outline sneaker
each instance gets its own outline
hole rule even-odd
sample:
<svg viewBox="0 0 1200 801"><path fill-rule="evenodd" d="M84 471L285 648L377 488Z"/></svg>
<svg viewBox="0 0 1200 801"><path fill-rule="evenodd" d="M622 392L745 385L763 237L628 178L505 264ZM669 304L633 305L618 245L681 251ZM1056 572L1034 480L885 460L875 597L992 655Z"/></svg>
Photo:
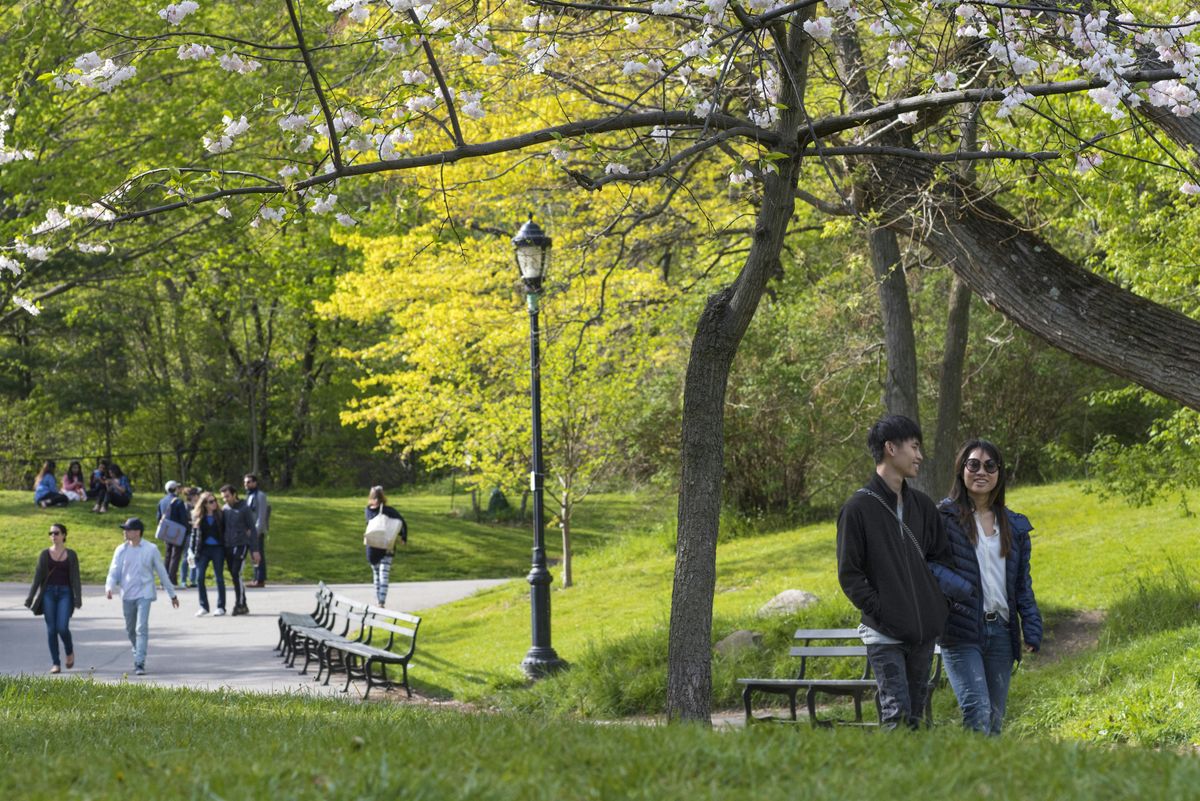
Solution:
<svg viewBox="0 0 1200 801"><path fill-rule="evenodd" d="M201 617L209 615L209 610L202 608L196 611L195 617ZM221 611L219 609L218 614L221 614Z"/></svg>
<svg viewBox="0 0 1200 801"><path fill-rule="evenodd" d="M145 675L146 673L144 666L140 665L136 665L134 671L136 675Z"/></svg>
<svg viewBox="0 0 1200 801"><path fill-rule="evenodd" d="M218 608L215 613L213 613L215 617L223 616L226 615L226 610L222 608ZM236 610L235 613L236 615Z"/></svg>
<svg viewBox="0 0 1200 801"><path fill-rule="evenodd" d="M249 615L248 605L236 606L232 615Z"/></svg>
<svg viewBox="0 0 1200 801"><path fill-rule="evenodd" d="M52 674L59 674L61 669L59 665L52 665L49 671Z"/></svg>

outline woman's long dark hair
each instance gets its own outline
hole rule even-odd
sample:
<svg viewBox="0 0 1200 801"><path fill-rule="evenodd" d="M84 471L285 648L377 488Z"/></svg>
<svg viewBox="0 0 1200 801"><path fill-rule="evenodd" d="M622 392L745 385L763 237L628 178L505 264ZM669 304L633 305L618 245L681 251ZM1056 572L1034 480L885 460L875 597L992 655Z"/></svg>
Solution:
<svg viewBox="0 0 1200 801"><path fill-rule="evenodd" d="M71 461L68 468L66 475L77 478L82 482L83 478L83 470L79 461Z"/></svg>
<svg viewBox="0 0 1200 801"><path fill-rule="evenodd" d="M974 504L963 479L966 463L973 451L982 449L997 465L997 483L991 494L989 501L1000 530L1000 557L1007 557L1011 549L1012 535L1005 504L1006 467L1000 451L992 442L977 438L968 441L960 448L955 459L955 475L948 494L956 506L960 523L971 544L975 546L977 539L977 529L972 516L975 510Z"/></svg>

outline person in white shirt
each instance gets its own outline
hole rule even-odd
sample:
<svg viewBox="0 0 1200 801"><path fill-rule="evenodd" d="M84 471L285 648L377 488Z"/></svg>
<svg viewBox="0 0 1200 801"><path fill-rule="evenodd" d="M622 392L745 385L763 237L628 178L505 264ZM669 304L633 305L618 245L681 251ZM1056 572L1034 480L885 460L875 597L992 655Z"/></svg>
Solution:
<svg viewBox="0 0 1200 801"><path fill-rule="evenodd" d="M144 675L149 630L148 623L150 604L156 600L154 577L156 573L164 590L170 596L173 608L179 608L179 601L158 548L153 543L143 542L144 524L140 519L131 517L119 527L124 530L125 541L115 549L105 585L106 597L111 600L115 590L121 593L127 633L133 648L135 675Z"/></svg>

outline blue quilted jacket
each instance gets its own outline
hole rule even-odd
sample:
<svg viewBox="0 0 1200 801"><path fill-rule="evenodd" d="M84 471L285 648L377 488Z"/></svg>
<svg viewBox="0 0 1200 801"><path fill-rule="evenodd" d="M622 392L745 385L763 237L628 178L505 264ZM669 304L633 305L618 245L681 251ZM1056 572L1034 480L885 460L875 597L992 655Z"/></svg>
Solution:
<svg viewBox="0 0 1200 801"><path fill-rule="evenodd" d="M974 590L969 599L953 598L950 602L950 612L941 642L944 647L972 644L982 645L984 626L982 607L983 591L976 553L959 520L956 506L949 498L938 504L952 552L955 576L945 575L945 568L934 572L947 595L951 597L950 587L957 585L956 578L965 579ZM1032 525L1024 515L1006 509L1012 534L1012 546L1006 560L1006 591L1008 603L1008 623L1015 660L1021 660L1021 638L1036 650L1040 648L1043 630L1042 621L1032 587L1030 563Z"/></svg>

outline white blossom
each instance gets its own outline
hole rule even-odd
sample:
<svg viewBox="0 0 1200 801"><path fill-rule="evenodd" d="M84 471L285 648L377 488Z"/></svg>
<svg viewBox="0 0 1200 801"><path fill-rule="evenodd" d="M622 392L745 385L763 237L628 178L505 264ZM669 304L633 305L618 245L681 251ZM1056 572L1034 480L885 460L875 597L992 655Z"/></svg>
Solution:
<svg viewBox="0 0 1200 801"><path fill-rule="evenodd" d="M544 13L537 14L524 17L521 21L521 26L528 30L538 30L547 27L555 21L552 15Z"/></svg>
<svg viewBox="0 0 1200 801"><path fill-rule="evenodd" d="M629 166L615 162L611 162L606 165L604 172L609 175L628 175L630 172Z"/></svg>
<svg viewBox="0 0 1200 801"><path fill-rule="evenodd" d="M543 40L539 37L532 37L523 43L522 48L527 51L526 62L534 74L543 74L547 65L553 60L559 57L558 46L556 42L552 42L547 45L543 46Z"/></svg>
<svg viewBox="0 0 1200 801"><path fill-rule="evenodd" d="M682 7L681 0L660 0L651 4L651 12L656 15L667 15L679 13Z"/></svg>
<svg viewBox="0 0 1200 801"><path fill-rule="evenodd" d="M247 74L255 71L261 67L261 63L251 59L244 59L236 53L222 55L218 58L218 62L223 69L230 72L236 72L240 74Z"/></svg>
<svg viewBox="0 0 1200 801"><path fill-rule="evenodd" d="M108 252L108 247L100 243L93 244L84 242L76 243L76 250L86 254L104 254Z"/></svg>
<svg viewBox="0 0 1200 801"><path fill-rule="evenodd" d="M336 194L329 194L324 197L315 199L309 206L311 212L321 215L331 212L335 207L337 196Z"/></svg>
<svg viewBox="0 0 1200 801"><path fill-rule="evenodd" d="M423 95L410 98L405 102L405 107L410 111L414 113L419 113L435 107L438 102L438 97L431 95Z"/></svg>
<svg viewBox="0 0 1200 801"><path fill-rule="evenodd" d="M806 33L814 39L823 40L831 38L833 29L832 18L828 17L819 17L814 19L808 20L804 23L803 27Z"/></svg>
<svg viewBox="0 0 1200 801"><path fill-rule="evenodd" d="M244 114L239 119L235 120L231 117L227 115L223 115L223 122L225 123L224 134L231 137L235 137L243 133L248 130L250 126Z"/></svg>
<svg viewBox="0 0 1200 801"><path fill-rule="evenodd" d="M630 33L638 33L641 29L641 25L639 19L636 17L627 17L624 26L623 25L624 30Z"/></svg>
<svg viewBox="0 0 1200 801"><path fill-rule="evenodd" d="M13 275L18 276L22 273L22 269L20 263L13 259L2 254L0 254L0 269L10 271Z"/></svg>
<svg viewBox="0 0 1200 801"><path fill-rule="evenodd" d="M288 178L299 174L300 170L296 165L288 165L278 170L278 175L283 178Z"/></svg>
<svg viewBox="0 0 1200 801"><path fill-rule="evenodd" d="M379 154L381 159L386 160L390 160L398 157L398 146L410 143L414 140L414 134L406 127L402 127L390 132L381 139L379 146Z"/></svg>
<svg viewBox="0 0 1200 801"><path fill-rule="evenodd" d="M309 125L309 120L305 115L293 114L289 114L279 120L278 124L281 129L288 132L299 133L305 130Z"/></svg>
<svg viewBox="0 0 1200 801"><path fill-rule="evenodd" d="M177 51L177 58L180 60L194 60L198 61L205 60L212 57L215 53L214 48L203 44L194 43L186 45L181 45Z"/></svg>
<svg viewBox="0 0 1200 801"><path fill-rule="evenodd" d="M223 205L216 210L216 214L221 217L227 219L231 219L232 215L230 211L226 205Z"/></svg>
<svg viewBox="0 0 1200 801"><path fill-rule="evenodd" d="M196 12L199 7L197 3L192 0L185 0L177 4L171 4L158 11L158 16L173 26L177 26L188 16Z"/></svg>
<svg viewBox="0 0 1200 801"><path fill-rule="evenodd" d="M503 61L497 52L491 52L480 61L485 66L498 66Z"/></svg>
<svg viewBox="0 0 1200 801"><path fill-rule="evenodd" d="M69 72L56 77L53 82L58 89L69 90L75 86L80 86L96 89L104 93L109 93L118 85L136 75L136 67L131 65L119 66L111 59L101 60L96 52L90 52L77 57L73 65L80 73Z"/></svg>
<svg viewBox="0 0 1200 801"><path fill-rule="evenodd" d="M653 140L661 146L665 147L669 142L670 137L675 133L672 129L661 126L655 126L649 134L649 138Z"/></svg>
<svg viewBox="0 0 1200 801"><path fill-rule="evenodd" d="M996 112L998 118L1008 118L1013 112L1013 111L1023 103L1033 100L1033 96L1028 93L1021 87L1011 87L1005 90L1005 96Z"/></svg>
<svg viewBox="0 0 1200 801"><path fill-rule="evenodd" d="M934 74L933 79L936 86L940 89L946 91L956 88L960 77L953 71L947 71Z"/></svg>
<svg viewBox="0 0 1200 801"><path fill-rule="evenodd" d="M569 162L570 154L566 149L558 145L556 145L551 148L550 153L551 157L561 163Z"/></svg>
<svg viewBox="0 0 1200 801"><path fill-rule="evenodd" d="M464 115L472 119L481 119L487 115L481 104L481 99L482 93L478 91L463 91L459 93L458 99L461 105L460 109Z"/></svg>
<svg viewBox="0 0 1200 801"><path fill-rule="evenodd" d="M1086 174L1103 163L1103 154L1098 152L1079 154L1076 161L1076 169L1079 174Z"/></svg>
<svg viewBox="0 0 1200 801"><path fill-rule="evenodd" d="M911 125L917 122L919 115L919 111L909 111L897 115L897 119L901 122L907 125Z"/></svg>
<svg viewBox="0 0 1200 801"><path fill-rule="evenodd" d="M282 220L286 214L286 210L282 208L276 208L264 205L259 211L259 215L262 219L273 222L278 222Z"/></svg>
<svg viewBox="0 0 1200 801"><path fill-rule="evenodd" d="M1180 191L1185 194L1192 195L1200 194L1200 184L1192 182L1185 182L1180 187Z"/></svg>
<svg viewBox="0 0 1200 801"><path fill-rule="evenodd" d="M294 152L303 153L312 149L315 143L315 138L311 135L306 135L306 136L297 141L293 149Z"/></svg>
<svg viewBox="0 0 1200 801"><path fill-rule="evenodd" d="M40 309L32 302L18 295L12 295L12 302L34 317L41 313Z"/></svg>
<svg viewBox="0 0 1200 801"><path fill-rule="evenodd" d="M424 71L417 69L413 70L403 70L401 73L401 79L403 83L413 85L426 83L430 78Z"/></svg>
<svg viewBox="0 0 1200 801"><path fill-rule="evenodd" d="M14 250L28 259L35 261L46 261L51 257L47 246L32 246L18 240L14 245Z"/></svg>
<svg viewBox="0 0 1200 801"><path fill-rule="evenodd" d="M357 225L357 221L350 215L345 213L338 213L335 218L339 224L345 227L352 227Z"/></svg>
<svg viewBox="0 0 1200 801"><path fill-rule="evenodd" d="M752 170L748 168L742 171L730 173L728 181L729 180L730 185L736 186L744 184L753 180L755 176Z"/></svg>

